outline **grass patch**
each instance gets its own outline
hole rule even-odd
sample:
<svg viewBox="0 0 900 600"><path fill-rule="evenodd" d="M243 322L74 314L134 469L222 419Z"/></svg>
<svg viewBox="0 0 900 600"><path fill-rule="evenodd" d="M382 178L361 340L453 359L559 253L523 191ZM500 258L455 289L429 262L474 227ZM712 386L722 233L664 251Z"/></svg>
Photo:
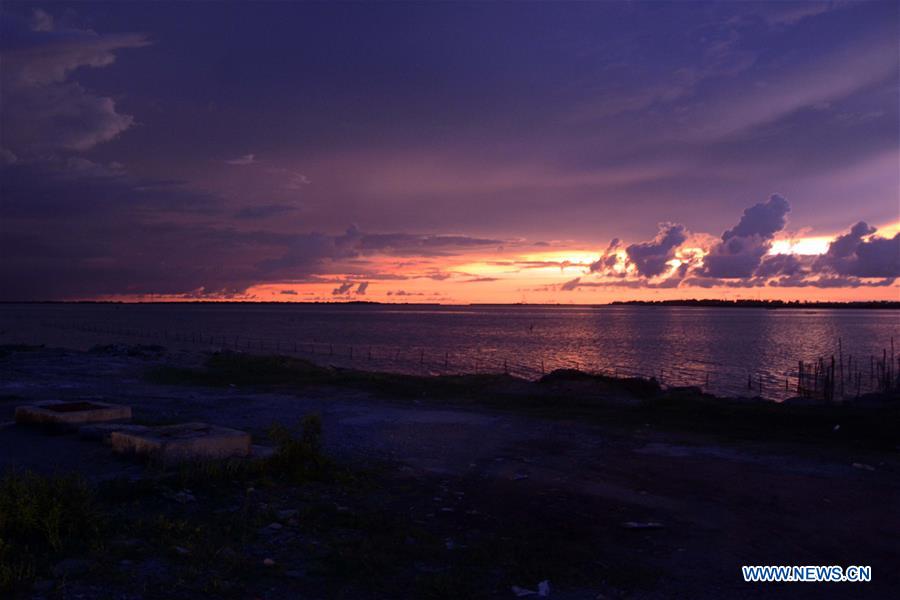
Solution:
<svg viewBox="0 0 900 600"><path fill-rule="evenodd" d="M322 425L321 416L317 414L312 414L304 417L298 425L299 436L293 431L281 425L272 426L269 436L277 445L276 454L267 460L267 466L270 471L284 475L294 482L321 479L328 465L321 451L321 441Z"/></svg>
<svg viewBox="0 0 900 600"><path fill-rule="evenodd" d="M100 540L103 528L103 520L97 509L94 493L85 481L77 476L44 477L30 472L13 472L6 473L0 481L0 592L12 592L31 581L37 574L48 568L53 561L68 555L84 553L92 549Z"/></svg>
<svg viewBox="0 0 900 600"><path fill-rule="evenodd" d="M333 373L331 369L318 366L308 361L287 356L267 355L263 356L233 352L216 352L209 356L203 368L187 368L168 365L156 367L148 371L147 378L151 381L164 384L185 384L219 386L232 385L262 385L306 384L333 380Z"/></svg>

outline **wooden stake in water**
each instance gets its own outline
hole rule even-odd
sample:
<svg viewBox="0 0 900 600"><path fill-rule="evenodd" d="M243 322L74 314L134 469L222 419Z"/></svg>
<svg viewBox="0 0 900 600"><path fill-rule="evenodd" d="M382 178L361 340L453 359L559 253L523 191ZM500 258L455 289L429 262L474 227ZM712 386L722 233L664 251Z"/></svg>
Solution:
<svg viewBox="0 0 900 600"><path fill-rule="evenodd" d="M870 355L870 388L873 386L874 382L874 355Z"/></svg>
<svg viewBox="0 0 900 600"><path fill-rule="evenodd" d="M839 337L839 349L840 371L839 373L840 377L840 394L843 399L844 393L844 372L843 363L842 342L842 338Z"/></svg>
<svg viewBox="0 0 900 600"><path fill-rule="evenodd" d="M828 394L828 399L832 401L834 397L835 381L835 358L832 354L831 358L831 362L829 379Z"/></svg>

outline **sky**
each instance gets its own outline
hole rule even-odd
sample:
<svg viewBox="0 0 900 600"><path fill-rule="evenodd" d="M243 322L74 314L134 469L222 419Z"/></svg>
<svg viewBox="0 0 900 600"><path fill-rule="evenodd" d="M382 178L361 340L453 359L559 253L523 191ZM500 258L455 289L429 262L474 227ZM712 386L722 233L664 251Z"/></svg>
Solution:
<svg viewBox="0 0 900 600"><path fill-rule="evenodd" d="M519 3L160 3L4 2L0 10L0 300L210 300L601 303L617 300L693 298L770 298L810 300L900 300L900 4L892 1Z"/></svg>

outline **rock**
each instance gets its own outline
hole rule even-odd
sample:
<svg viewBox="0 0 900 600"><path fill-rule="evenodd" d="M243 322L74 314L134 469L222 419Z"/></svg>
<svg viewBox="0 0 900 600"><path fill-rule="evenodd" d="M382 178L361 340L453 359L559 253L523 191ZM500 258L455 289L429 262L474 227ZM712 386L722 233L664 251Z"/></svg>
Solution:
<svg viewBox="0 0 900 600"><path fill-rule="evenodd" d="M273 522L268 525L268 528L276 531L282 529L283 525L277 522Z"/></svg>
<svg viewBox="0 0 900 600"><path fill-rule="evenodd" d="M269 567L271 567L275 565L275 561L273 559L269 558L265 558L263 561L263 565Z"/></svg>
<svg viewBox="0 0 900 600"><path fill-rule="evenodd" d="M182 504L193 502L196 500L195 496L188 490L182 490L176 493L168 492L163 494L166 498Z"/></svg>
<svg viewBox="0 0 900 600"><path fill-rule="evenodd" d="M91 562L85 559L67 558L57 563L52 569L52 573L54 577L59 578L77 577L85 574L91 569Z"/></svg>
<svg viewBox="0 0 900 600"><path fill-rule="evenodd" d="M639 522L629 521L622 524L622 527L628 529L645 530L660 529L665 528L663 524L656 522Z"/></svg>
<svg viewBox="0 0 900 600"><path fill-rule="evenodd" d="M306 572L303 570L289 570L284 572L284 575L289 578L298 579L304 578L306 576Z"/></svg>
<svg viewBox="0 0 900 600"><path fill-rule="evenodd" d="M279 510L276 514L280 520L287 520L297 516L299 511L295 509L286 509L284 510Z"/></svg>

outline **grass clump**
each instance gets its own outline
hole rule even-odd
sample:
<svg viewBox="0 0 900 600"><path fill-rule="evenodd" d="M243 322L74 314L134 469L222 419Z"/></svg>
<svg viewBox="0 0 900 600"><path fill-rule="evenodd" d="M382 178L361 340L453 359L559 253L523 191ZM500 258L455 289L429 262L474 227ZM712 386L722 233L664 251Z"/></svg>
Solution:
<svg viewBox="0 0 900 600"><path fill-rule="evenodd" d="M31 472L10 471L0 479L0 592L10 592L27 583L54 561L65 556L85 552L99 539L101 525L93 494L86 481L77 476L44 477Z"/></svg>
<svg viewBox="0 0 900 600"><path fill-rule="evenodd" d="M321 479L328 464L321 451L321 443L322 423L320 414L314 414L304 416L294 430L279 424L274 425L271 429L269 434L271 439L277 444L277 451L268 461L267 465L269 470L277 474L282 474L294 482Z"/></svg>

